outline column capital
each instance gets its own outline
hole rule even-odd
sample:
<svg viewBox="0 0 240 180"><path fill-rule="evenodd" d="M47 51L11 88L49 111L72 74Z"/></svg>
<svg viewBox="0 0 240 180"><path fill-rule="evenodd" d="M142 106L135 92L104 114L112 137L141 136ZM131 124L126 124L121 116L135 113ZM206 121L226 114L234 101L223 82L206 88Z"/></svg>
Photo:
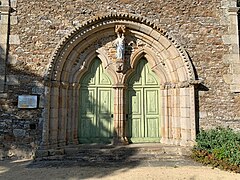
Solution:
<svg viewBox="0 0 240 180"><path fill-rule="evenodd" d="M127 87L123 84L115 84L111 87L116 88L125 88Z"/></svg>

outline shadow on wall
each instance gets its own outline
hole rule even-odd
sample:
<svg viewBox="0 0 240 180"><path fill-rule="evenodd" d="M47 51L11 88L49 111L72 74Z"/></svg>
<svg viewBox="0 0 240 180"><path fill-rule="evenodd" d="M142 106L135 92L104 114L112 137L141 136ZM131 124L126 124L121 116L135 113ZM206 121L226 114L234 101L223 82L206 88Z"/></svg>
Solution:
<svg viewBox="0 0 240 180"><path fill-rule="evenodd" d="M200 121L199 123L200 117L200 107L199 102L200 96L199 98L199 93L203 91L209 91L209 88L207 87L202 83L198 84L195 88L196 89L195 94L195 117L196 121L195 123L196 133L197 135L200 131ZM191 62L193 69L195 75L197 80L202 80L202 81L204 80L200 78L198 74L194 64L191 58L191 57L187 51L186 50L187 55L189 58Z"/></svg>
<svg viewBox="0 0 240 180"><path fill-rule="evenodd" d="M1 148L0 157L2 152L2 158L9 157L13 160L19 158L24 158L31 157L41 141L42 119L41 115L43 107L41 104L41 98L44 92L43 77L40 76L34 73L28 68L21 69L17 68L19 66L7 65L7 89L5 93L6 97L0 100L1 104L0 127ZM138 148L131 148L127 146L123 147L86 145L84 149L83 145L72 155L75 161L68 161L68 158L64 161L52 161L32 162L26 167L31 168L41 168L52 167L56 168L63 167L102 167L107 168L112 167L111 171L98 171L97 174L85 174L83 178L104 177L117 171L133 168L139 165L146 156L134 159L138 153ZM109 89L96 87L97 88L83 88L82 98L84 106L80 108L81 114L81 121L80 126L79 141L85 143L109 143L109 140L113 138L114 133L113 126L112 109L108 106L109 104L108 97ZM17 97L24 94L36 94L39 98L38 109L19 109L17 106L18 102ZM5 175L10 174L15 169L11 167L8 171L4 172ZM103 97L98 97L103 89ZM96 74L91 74L90 79L95 75ZM69 177L73 177L73 175L69 175ZM90 83L91 79L87 82Z"/></svg>
<svg viewBox="0 0 240 180"><path fill-rule="evenodd" d="M4 80L4 84L0 84L5 86L4 91L0 93L0 160L9 159L29 158L33 156L34 152L38 145L40 141L41 137L41 118L42 108L40 104L41 102L40 100L43 96L44 90L43 81L43 77L31 71L31 68L25 65L20 63L8 56L8 60L7 62L1 57L1 63L3 64L4 72L4 76L6 76L6 80ZM29 109L25 108L18 108L18 95L37 95L38 99L38 108ZM5 53L1 47L1 56Z"/></svg>
<svg viewBox="0 0 240 180"><path fill-rule="evenodd" d="M23 82L19 80L17 84L8 85L8 96L4 102L8 108L3 109L3 113L0 120L2 143L2 150L6 153L3 157L9 157L11 161L10 165L0 165L0 177L10 177L15 170L16 172L16 166L24 166L25 172L45 168L49 169L54 168L69 168L73 169L79 167L97 167L95 168L103 167L107 169L100 171L96 174L86 173L81 173L76 176L83 178L104 177L117 171L124 171L138 166L143 158L134 159L138 149L125 146L101 145L86 144L78 146L81 147L67 158L59 161L30 161L28 164L14 161L19 158L27 158L33 153L40 141L41 137L41 113L42 109L17 109L17 94L34 94L34 88L37 88L36 83L31 82L41 81L43 77L40 77L27 71L21 71L9 65L8 71L15 75L17 79L24 77L25 81ZM82 101L84 102L85 106L81 108L81 119L79 136L79 140L88 143L109 143L109 140L113 138L113 125L112 110L108 104L108 98L107 96L109 92L107 88L102 88L95 87L94 90L87 88L80 91L87 91L82 94ZM75 177L75 175L65 173L64 172L64 177ZM101 89L103 97L98 98L98 95L101 94ZM107 103L100 103L106 99ZM96 74L91 74L90 79ZM70 161L72 157L74 160Z"/></svg>

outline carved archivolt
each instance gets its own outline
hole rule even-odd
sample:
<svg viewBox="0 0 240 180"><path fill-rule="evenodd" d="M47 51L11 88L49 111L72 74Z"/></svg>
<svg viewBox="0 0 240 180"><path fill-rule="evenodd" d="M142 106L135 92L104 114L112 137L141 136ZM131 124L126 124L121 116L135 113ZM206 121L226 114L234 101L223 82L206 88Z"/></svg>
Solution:
<svg viewBox="0 0 240 180"><path fill-rule="evenodd" d="M94 56L109 57L104 59L103 62L104 67L111 71L116 71L116 68L112 65L116 54L114 51L115 47L112 46L114 41L117 37L115 31L124 31L126 46L126 64L124 73L130 68L134 68L134 62L137 56L147 55L152 57L152 68L153 68L164 73L165 78L162 83L169 82L175 83L196 80L191 62L184 50L171 35L149 20L145 18L136 15L120 13L115 13L93 19L88 21L84 24L77 28L69 34L59 43L52 56L52 59L46 76L46 80L55 81L65 81L75 83L79 80L75 78L80 76L79 72L86 68L88 64L87 60L90 55Z"/></svg>
<svg viewBox="0 0 240 180"><path fill-rule="evenodd" d="M192 141L195 136L195 104L194 106L195 90L193 84L197 83L192 64L185 51L170 34L151 21L145 18L136 15L120 13L115 13L100 17L90 20L70 33L59 43L52 56L48 71L45 77L49 88L46 88L46 107L44 112L45 122L43 137L43 144L57 145L59 146L73 143L77 143L77 130L79 118L79 96L80 80L82 76L87 70L93 60L97 57L101 60L103 67L111 78L113 82L113 88L118 98L114 98L116 107L113 109L122 109L114 113L116 129L119 129L118 124L122 123L119 131L118 136L124 135L122 116L124 113L124 90L127 80L136 68L139 60L143 57L148 61L149 66L158 78L161 88L161 114L162 142L169 143L177 143L187 141ZM123 58L116 59L117 48L114 44L119 34L119 38L124 38L124 51ZM122 104L123 108L119 108ZM120 60L122 62L117 64Z"/></svg>

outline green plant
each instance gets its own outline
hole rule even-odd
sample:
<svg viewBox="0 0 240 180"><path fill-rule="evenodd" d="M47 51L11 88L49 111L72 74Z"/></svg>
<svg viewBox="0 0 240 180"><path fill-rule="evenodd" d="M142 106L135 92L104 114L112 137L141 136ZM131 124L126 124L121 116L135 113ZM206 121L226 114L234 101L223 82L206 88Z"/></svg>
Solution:
<svg viewBox="0 0 240 180"><path fill-rule="evenodd" d="M230 169L235 171L236 172L240 171L240 133L234 132L232 129L228 128L224 128L218 127L218 128L205 131L206 130L201 130L196 139L197 144L194 148L192 157L196 160L201 162L205 164L210 164L214 166L215 167L219 167L225 169Z"/></svg>

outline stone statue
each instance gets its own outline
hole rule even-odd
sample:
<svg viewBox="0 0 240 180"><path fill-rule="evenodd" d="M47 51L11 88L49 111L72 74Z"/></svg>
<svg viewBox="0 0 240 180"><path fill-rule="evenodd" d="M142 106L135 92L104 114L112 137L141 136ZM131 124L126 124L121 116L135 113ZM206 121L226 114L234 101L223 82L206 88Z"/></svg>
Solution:
<svg viewBox="0 0 240 180"><path fill-rule="evenodd" d="M116 51L116 56L117 60L124 60L125 44L124 38L125 39L123 32L120 36L120 33L117 33L117 37L118 36L116 40L115 39Z"/></svg>

